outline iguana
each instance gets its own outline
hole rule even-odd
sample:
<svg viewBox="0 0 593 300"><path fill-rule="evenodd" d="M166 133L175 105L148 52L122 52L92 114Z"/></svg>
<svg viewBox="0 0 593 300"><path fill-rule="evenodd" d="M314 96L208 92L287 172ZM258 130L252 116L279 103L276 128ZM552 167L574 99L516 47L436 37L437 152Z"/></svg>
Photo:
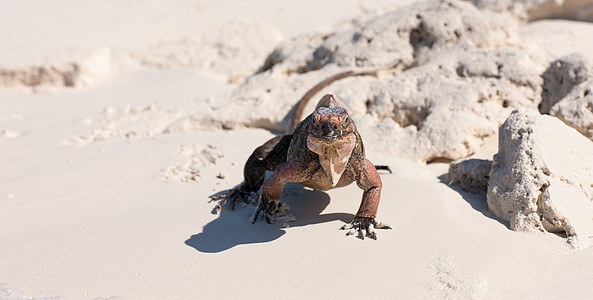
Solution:
<svg viewBox="0 0 593 300"><path fill-rule="evenodd" d="M353 222L342 226L341 230L348 230L347 235L358 233L359 238L369 237L373 239L377 238L375 229L392 229L389 225L375 221L382 185L377 168L390 170L384 166L376 167L366 159L363 143L355 125L344 108L338 106L333 95L327 94L321 98L314 112L296 126L293 133L273 138L254 150L244 166L244 182L236 188L224 193L212 196L213 200L219 200L218 209L230 199L233 207L238 196L244 200L248 194L256 192L262 187L261 195L252 222L256 221L261 214L269 224L280 209L280 196L286 182L296 182L310 188L323 191L338 187L343 187L355 182L363 191L362 202ZM265 171L274 171L273 175L265 181Z"/></svg>

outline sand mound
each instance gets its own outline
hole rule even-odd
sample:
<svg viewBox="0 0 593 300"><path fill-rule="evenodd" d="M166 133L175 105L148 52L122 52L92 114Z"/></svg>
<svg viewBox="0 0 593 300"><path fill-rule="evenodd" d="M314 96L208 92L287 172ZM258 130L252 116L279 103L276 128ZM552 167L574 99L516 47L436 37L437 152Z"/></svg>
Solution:
<svg viewBox="0 0 593 300"><path fill-rule="evenodd" d="M239 82L259 69L265 58L282 39L282 34L271 26L263 22L236 20L227 23L214 30L202 30L193 35L185 37L179 40L161 42L146 49L137 51L132 54L144 64L164 68L174 68L187 67L212 70L226 75L231 82Z"/></svg>
<svg viewBox="0 0 593 300"><path fill-rule="evenodd" d="M456 270L453 257L448 256L438 258L430 263L427 267L432 276L431 280L427 283L426 287L431 293L429 299L483 299L488 293L488 283L482 276L475 274L462 274Z"/></svg>
<svg viewBox="0 0 593 300"><path fill-rule="evenodd" d="M184 162L180 164L166 167L162 171L162 178L166 180L174 180L180 182L199 182L201 175L200 170L204 167L216 164L219 159L225 156L219 149L212 145L192 145L194 146L180 145L177 150L176 153L184 157Z"/></svg>
<svg viewBox="0 0 593 300"><path fill-rule="evenodd" d="M4 60L0 59L0 88L30 87L49 86L56 86L75 87L88 86L111 70L111 51L108 47L92 50L64 50L45 55L29 56Z"/></svg>
<svg viewBox="0 0 593 300"><path fill-rule="evenodd" d="M134 106L128 105L121 107L116 107L110 106L106 107L100 116L93 118L88 118L83 121L88 126L94 128L90 132L76 135L66 139L63 143L67 145L87 146L98 141L112 139L122 139L129 141L139 138L150 138L162 133L172 120L178 118L183 114L178 111L164 106L159 103L155 103L147 106Z"/></svg>

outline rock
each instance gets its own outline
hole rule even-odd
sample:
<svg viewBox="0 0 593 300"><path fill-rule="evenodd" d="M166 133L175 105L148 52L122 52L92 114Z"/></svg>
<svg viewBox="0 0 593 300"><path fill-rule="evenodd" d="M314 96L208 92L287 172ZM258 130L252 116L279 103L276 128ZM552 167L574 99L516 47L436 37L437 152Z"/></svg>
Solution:
<svg viewBox="0 0 593 300"><path fill-rule="evenodd" d="M536 107L541 101L541 74L548 64L519 49L512 48L517 39L517 25L510 17L496 13L480 11L467 2L448 0L421 2L356 22L331 34L301 36L283 43L269 56L260 72L249 77L227 96L229 101L176 122L167 130L171 132L215 127L222 128L261 127L282 133L288 130L290 110L311 87L334 75L346 71L379 70L377 76L361 76L345 78L335 82L318 92L318 97L326 93L334 94L341 105L345 106L356 121L368 148L418 162L449 161L469 156L480 148L485 138L495 134L500 125L515 107ZM312 112L313 102L304 113Z"/></svg>
<svg viewBox="0 0 593 300"><path fill-rule="evenodd" d="M552 62L543 75L542 101L539 108L541 113L550 113L551 108L559 101L570 93L574 87L590 79L593 75L593 69L584 55L577 53L573 53Z"/></svg>
<svg viewBox="0 0 593 300"><path fill-rule="evenodd" d="M463 1L441 0L439 1L423 1L377 16L358 26L337 32L328 36L312 55L313 65L322 66L328 64L335 64L342 67L383 67L388 66L405 69L415 64L419 64L432 53L445 49L461 43L468 47L493 48L505 44L517 29L515 22L504 16L480 12L471 4Z"/></svg>
<svg viewBox="0 0 593 300"><path fill-rule="evenodd" d="M474 5L481 9L487 9L499 12L505 12L511 14L517 19L524 22L530 22L535 20L548 19L567 19L581 21L593 21L593 10L590 5L590 2L585 0L497 0L473 0Z"/></svg>
<svg viewBox="0 0 593 300"><path fill-rule="evenodd" d="M0 61L0 88L31 87L47 86L62 87L72 87L89 86L98 78L109 72L112 64L111 59L111 49L107 48L101 48L90 51L84 50L74 50L60 51L46 56L24 55L24 57L16 58L14 60Z"/></svg>
<svg viewBox="0 0 593 300"><path fill-rule="evenodd" d="M273 130L282 131L288 128L288 123L285 117L296 102L306 91L317 83L337 73L349 70L376 68L389 68L397 74L416 65L422 64L429 55L458 44L465 49L476 47L488 48L506 44L514 36L517 29L513 21L500 16L483 15L470 4L462 1L428 1L415 4L370 18L366 21L324 36L318 35L302 36L282 44L268 57L261 73L252 76L229 96L234 100L224 109L228 111L236 111L240 108L249 110L248 119L234 115L223 122L231 123L236 122L248 126L255 124L266 124ZM372 91L367 90L367 94L376 95L380 90L374 87Z"/></svg>
<svg viewBox="0 0 593 300"><path fill-rule="evenodd" d="M564 235L574 248L584 248L593 244L593 165L593 142L555 118L547 115L540 115L537 111L528 109L519 109L514 111L500 128L499 137L499 152L494 156L488 189L487 198L489 210L499 218L510 223L510 229L518 231L545 231Z"/></svg>
<svg viewBox="0 0 593 300"><path fill-rule="evenodd" d="M558 103L552 107L550 114L556 116L570 126L576 129L588 138L593 139L593 81L581 86L564 98Z"/></svg>
<svg viewBox="0 0 593 300"><path fill-rule="evenodd" d="M535 108L540 101L541 72L544 65L518 50L486 50L476 49L464 51L453 49L436 55L428 62L398 75L386 83L382 90L362 99L345 100L347 102L366 101L367 115L358 124L365 141L369 148L419 162L429 162L437 160L453 160L466 157L474 153L482 146L484 139L495 134L497 129L513 108L524 107ZM338 88L336 94L344 96Z"/></svg>
<svg viewBox="0 0 593 300"><path fill-rule="evenodd" d="M459 186L466 191L478 194L486 195L488 187L489 178L492 165L492 161L481 159L464 159L451 162L447 176L448 184Z"/></svg>
<svg viewBox="0 0 593 300"><path fill-rule="evenodd" d="M579 53L576 53L563 57L553 62L543 75L544 81L542 96L542 103L539 110L543 113L548 113L557 117L589 138L593 138L593 67L584 55Z"/></svg>
<svg viewBox="0 0 593 300"><path fill-rule="evenodd" d="M293 37L279 44L266 58L261 71L264 72L274 68L276 72L285 76L289 76L293 74L301 74L313 70L319 69L319 65L314 62L311 55L323 42L327 37L327 35L316 33L311 34L304 34Z"/></svg>

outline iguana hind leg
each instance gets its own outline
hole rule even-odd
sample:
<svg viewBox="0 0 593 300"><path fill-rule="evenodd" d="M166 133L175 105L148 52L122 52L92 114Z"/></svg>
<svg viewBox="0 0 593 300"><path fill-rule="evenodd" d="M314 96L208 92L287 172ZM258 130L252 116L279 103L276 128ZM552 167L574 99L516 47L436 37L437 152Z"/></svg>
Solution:
<svg viewBox="0 0 593 300"><path fill-rule="evenodd" d="M281 164L285 162L292 135L285 135L283 136L277 136L271 139L259 147L255 149L248 159L244 167L244 181L235 188L221 192L211 196L211 201L220 201L214 209L217 213L226 203L230 201L233 210L237 199L247 203L255 203L257 200L257 193L265 179L265 172L275 170Z"/></svg>
<svg viewBox="0 0 593 300"><path fill-rule="evenodd" d="M271 139L258 148L256 148L247 161L244 168L244 182L246 190L250 192L257 192L262 185L265 179L265 172L274 170L281 164L286 162L288 150L293 135L285 135L283 136L278 136Z"/></svg>

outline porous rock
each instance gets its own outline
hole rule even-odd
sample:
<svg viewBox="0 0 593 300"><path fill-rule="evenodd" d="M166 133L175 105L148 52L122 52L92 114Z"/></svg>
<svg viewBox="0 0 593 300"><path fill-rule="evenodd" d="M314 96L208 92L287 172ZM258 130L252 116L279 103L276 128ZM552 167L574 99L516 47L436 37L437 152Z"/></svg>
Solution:
<svg viewBox="0 0 593 300"><path fill-rule="evenodd" d="M513 109L519 107L537 107L540 97L541 71L544 67L524 53L513 49L501 50L488 50L476 49L465 51L454 49L434 56L429 62L400 74L386 83L382 91L367 102L367 114L359 124L360 130L370 148L416 161L427 162L438 160L453 160L466 157L474 153L482 146L484 139L495 134L498 127ZM336 94L341 95L339 89Z"/></svg>
<svg viewBox="0 0 593 300"><path fill-rule="evenodd" d="M576 91L574 91L554 106L552 108L550 114L559 118L569 125L573 127L586 136L591 139L593 139L593 82L588 82L585 89L580 88Z"/></svg>
<svg viewBox="0 0 593 300"><path fill-rule="evenodd" d="M299 51L274 51L266 65L267 70L279 64L295 62L295 54L305 58L298 60L303 64L298 68L301 73L322 68L330 63L342 67L393 67L401 70L419 64L430 54L461 43L466 47L493 48L505 45L513 38L518 27L514 21L502 15L481 12L468 2L453 0L434 0L420 2L368 18L362 23L353 22L352 26L324 36L314 35L306 41L312 51L300 51L304 46L296 47ZM296 39L301 43L306 42L301 39Z"/></svg>
<svg viewBox="0 0 593 300"><path fill-rule="evenodd" d="M499 12L504 12L510 14L518 20L523 22L527 22L544 19L567 19L581 21L593 21L593 10L591 6L591 2L587 0L498 0L473 0L474 5L481 9L487 9Z"/></svg>
<svg viewBox="0 0 593 300"><path fill-rule="evenodd" d="M593 67L584 55L578 53L574 53L559 59L553 62L543 75L544 81L540 111L546 113L556 116L589 138L593 138Z"/></svg>
<svg viewBox="0 0 593 300"><path fill-rule="evenodd" d="M486 195L489 181L492 162L491 160L479 159L462 159L451 162L449 166L449 171L447 175L448 184L459 186L466 191L478 194Z"/></svg>
<svg viewBox="0 0 593 300"><path fill-rule="evenodd" d="M569 94L576 86L590 79L593 75L593 69L584 55L578 53L574 53L560 58L552 62L542 76L543 80L542 101L539 108L541 113L550 113L551 108L563 98Z"/></svg>
<svg viewBox="0 0 593 300"><path fill-rule="evenodd" d="M271 125L273 130L285 131L288 127L288 121L284 118L299 98L316 83L341 71L380 68L392 68L395 75L424 62L431 54L457 45L466 49L477 47L491 48L506 44L509 38L514 37L517 28L512 21L497 16L483 15L470 4L462 1L425 1L369 18L365 22L348 27L327 35L309 35L288 41L279 46L267 59L262 72L251 77L232 94L233 102L224 110L235 111L240 107L249 110L248 120L234 116L224 121L240 122L244 124L263 123Z"/></svg>
<svg viewBox="0 0 593 300"><path fill-rule="evenodd" d="M417 3L373 17L330 34L302 36L285 42L269 56L261 72L249 77L227 97L231 100L217 107L179 121L170 131L192 128L219 126L223 128L260 127L282 132L288 131L290 111L301 96L316 84L331 76L345 71L382 70L383 75L350 77L333 83L318 93L311 102L315 101L325 93L333 93L341 104L351 111L368 148L419 162L460 159L472 154L481 146L485 138L496 133L497 128L515 107L537 107L541 99L541 75L547 64L512 46L516 41L517 25L510 17L497 13L479 11L471 3L453 0L440 1L436 0Z"/></svg>
<svg viewBox="0 0 593 300"><path fill-rule="evenodd" d="M545 231L565 235L572 247L583 248L593 244L593 169L593 142L552 116L540 115L537 111L528 109L519 109L514 111L500 128L499 137L499 152L494 156L488 189L487 198L489 210L499 218L510 223L510 229L518 231Z"/></svg>

